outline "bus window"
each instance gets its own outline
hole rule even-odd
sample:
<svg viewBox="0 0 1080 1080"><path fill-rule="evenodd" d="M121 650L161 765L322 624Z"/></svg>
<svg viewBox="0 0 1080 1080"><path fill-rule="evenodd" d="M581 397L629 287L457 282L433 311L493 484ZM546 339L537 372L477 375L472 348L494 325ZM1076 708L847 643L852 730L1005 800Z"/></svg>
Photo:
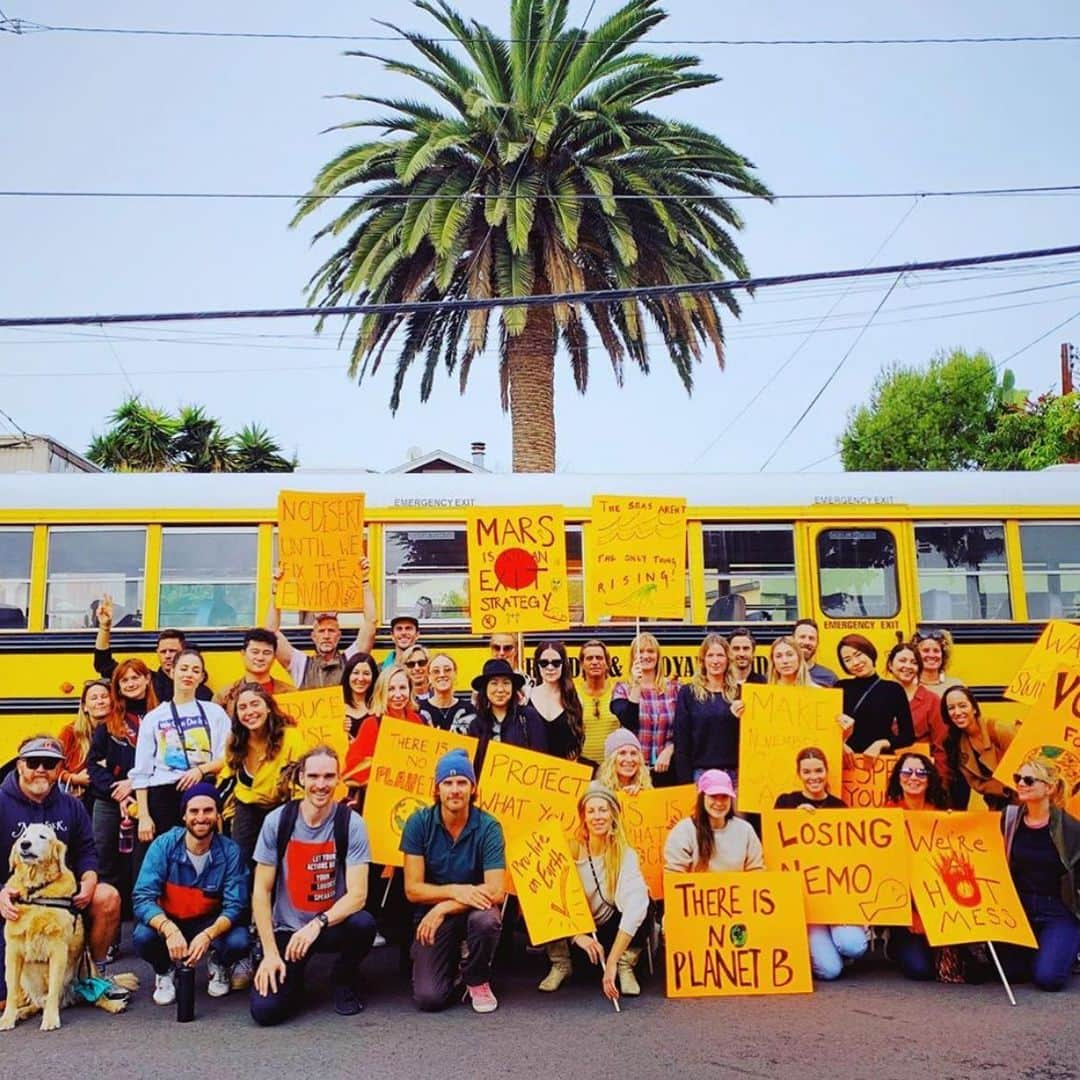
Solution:
<svg viewBox="0 0 1080 1080"><path fill-rule="evenodd" d="M0 629L23 629L27 626L32 542L32 528L0 529Z"/></svg>
<svg viewBox="0 0 1080 1080"><path fill-rule="evenodd" d="M468 619L469 609L468 596L467 541L465 528L451 527L442 528L388 528L384 529L385 608L382 618L386 623L396 615L412 615L423 621L462 622Z"/></svg>
<svg viewBox="0 0 1080 1080"><path fill-rule="evenodd" d="M822 612L832 618L891 618L899 612L895 539L888 530L874 528L857 529L824 529L817 537L817 548Z"/></svg>
<svg viewBox="0 0 1080 1080"><path fill-rule="evenodd" d="M935 524L915 525L918 584L921 602L921 619L931 621L1006 619L1012 618L1006 566L1004 526L1000 524Z"/></svg>
<svg viewBox="0 0 1080 1080"><path fill-rule="evenodd" d="M113 628L141 627L145 568L146 531L142 528L56 527L49 531L46 608L46 626L51 629L87 629L96 627L96 608L102 595L107 592L113 599Z"/></svg>
<svg viewBox="0 0 1080 1080"><path fill-rule="evenodd" d="M1020 524L1022 561L1029 620L1043 620L1055 618L1076 619L1080 614L1080 525L1072 523L1052 524Z"/></svg>
<svg viewBox="0 0 1080 1080"><path fill-rule="evenodd" d="M703 530L704 568L706 600L708 604L707 622L794 621L797 617L797 603L793 527L786 525L749 525L723 526L704 524Z"/></svg>
<svg viewBox="0 0 1080 1080"><path fill-rule="evenodd" d="M163 531L159 600L159 626L172 627L251 626L256 623L255 603L257 546L257 529L253 527L229 529L164 527Z"/></svg>

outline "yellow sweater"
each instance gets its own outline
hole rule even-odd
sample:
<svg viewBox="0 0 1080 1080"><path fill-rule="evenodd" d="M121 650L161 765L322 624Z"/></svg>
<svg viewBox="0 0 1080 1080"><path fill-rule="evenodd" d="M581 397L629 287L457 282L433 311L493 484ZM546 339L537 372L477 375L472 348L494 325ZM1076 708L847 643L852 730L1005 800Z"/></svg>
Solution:
<svg viewBox="0 0 1080 1080"><path fill-rule="evenodd" d="M238 802L266 806L277 806L283 801L279 786L280 775L283 768L291 762L299 759L307 748L298 728L286 727L281 748L276 757L262 762L251 779L250 785L245 783L238 777L233 794ZM227 760L219 776L219 780L233 776Z"/></svg>

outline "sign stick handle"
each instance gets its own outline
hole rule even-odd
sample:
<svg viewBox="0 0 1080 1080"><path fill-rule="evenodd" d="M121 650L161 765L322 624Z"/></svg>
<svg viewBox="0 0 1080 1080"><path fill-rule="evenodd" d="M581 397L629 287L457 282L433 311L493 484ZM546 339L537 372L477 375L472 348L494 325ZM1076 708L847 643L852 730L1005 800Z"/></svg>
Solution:
<svg viewBox="0 0 1080 1080"><path fill-rule="evenodd" d="M987 942L988 949L994 961L996 967L1009 999L1011 1005L1016 1007L1017 1003L1014 994L1006 977L997 953L992 942Z"/></svg>
<svg viewBox="0 0 1080 1080"><path fill-rule="evenodd" d="M616 1013L622 1013L617 998L611 999ZM595 931L589 933L593 940L599 944L597 936Z"/></svg>
<svg viewBox="0 0 1080 1080"><path fill-rule="evenodd" d="M396 867L388 878L387 877L386 883L380 904L381 909L385 907L396 870Z"/></svg>

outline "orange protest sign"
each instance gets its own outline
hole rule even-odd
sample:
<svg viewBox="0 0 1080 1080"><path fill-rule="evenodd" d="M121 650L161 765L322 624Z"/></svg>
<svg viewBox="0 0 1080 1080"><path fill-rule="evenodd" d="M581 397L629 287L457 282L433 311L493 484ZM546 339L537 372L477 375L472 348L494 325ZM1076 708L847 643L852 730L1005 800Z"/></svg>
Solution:
<svg viewBox="0 0 1080 1080"><path fill-rule="evenodd" d="M798 810L769 811L762 814L762 837L766 865L784 871L794 871L802 876L808 923L832 925L840 924L911 925L911 910L908 869L909 853L903 827L903 812L898 810L873 810L867 811L832 809L809 812Z"/></svg>
<svg viewBox="0 0 1080 1080"><path fill-rule="evenodd" d="M283 575L277 586L276 603L282 610L323 611L363 611L363 589L359 562L363 553L364 495L357 493L330 493L281 490L278 497L278 559Z"/></svg>
<svg viewBox="0 0 1080 1080"><path fill-rule="evenodd" d="M364 817L368 830L373 862L401 867L404 860L399 848L401 836L405 823L414 811L434 803L434 775L438 759L449 750L462 748L473 758L477 745L476 739L385 716L381 721L364 803Z"/></svg>
<svg viewBox="0 0 1080 1080"><path fill-rule="evenodd" d="M657 900L663 897L664 860L663 851L668 832L681 819L690 816L696 803L697 793L695 785L688 784L671 787L641 790L635 796L618 792L622 813L622 821L628 840L637 852L640 866L649 890L650 897Z"/></svg>
<svg viewBox="0 0 1080 1080"><path fill-rule="evenodd" d="M471 511L468 516L469 598L473 633L544 631L567 629L570 625L563 508L559 506L497 508Z"/></svg>
<svg viewBox="0 0 1080 1080"><path fill-rule="evenodd" d="M492 742L488 745L479 781L478 805L499 819L507 839L534 825L553 825L570 834L577 825L577 802L591 780L592 769L588 766L501 742Z"/></svg>
<svg viewBox="0 0 1080 1080"><path fill-rule="evenodd" d="M1052 620L1047 624L1035 645L1025 658L1004 692L1005 698L1033 705L1040 699L1049 678L1056 670L1071 667L1080 667L1080 625L1060 620Z"/></svg>
<svg viewBox="0 0 1080 1080"><path fill-rule="evenodd" d="M905 830L911 851L910 867L912 894L930 945L937 946L992 941L1033 947L1037 944L1011 878L1000 828L1000 814L989 812L922 812L905 812Z"/></svg>
<svg viewBox="0 0 1080 1080"><path fill-rule="evenodd" d="M883 808L886 803L886 791L889 778L896 763L905 753L918 753L930 757L929 744L919 743L906 748L899 754L883 754L872 756L859 754L854 755L851 766L843 765L841 800L853 809Z"/></svg>
<svg viewBox="0 0 1080 1080"><path fill-rule="evenodd" d="M829 782L832 792L840 791L842 784L842 733L836 717L842 712L842 692L834 689L742 684L742 698L747 706L741 719L737 805L740 811L760 811L773 809L776 796L798 786L795 759L800 749L813 746L824 751L829 768Z"/></svg>
<svg viewBox="0 0 1080 1080"><path fill-rule="evenodd" d="M533 825L506 842L506 861L517 887L517 894L533 946L551 941L593 931L595 926L577 869L571 856L567 840L561 829L553 825Z"/></svg>
<svg viewBox="0 0 1080 1080"><path fill-rule="evenodd" d="M1065 786L1066 809L1076 817L1080 813L1080 667L1056 671L1048 676L1040 697L1021 725L993 774L1006 787L1015 787L1013 776L1022 764L1040 756L1051 762L1060 770Z"/></svg>
<svg viewBox="0 0 1080 1080"><path fill-rule="evenodd" d="M587 547L590 556L585 568L588 619L594 622L605 616L622 616L652 618L683 618L686 602L686 499L680 498L596 495L592 501L592 520L588 530Z"/></svg>
<svg viewBox="0 0 1080 1080"><path fill-rule="evenodd" d="M348 739L344 726L344 701L340 687L327 687L320 689L286 692L275 695L275 701L283 712L295 721L302 744L306 749L326 744L335 750L340 764L344 766L348 745ZM345 785L339 785L334 797L341 799L346 793Z"/></svg>
<svg viewBox="0 0 1080 1080"><path fill-rule="evenodd" d="M665 874L666 995L675 998L807 993L813 992L801 882L799 874L766 872Z"/></svg>

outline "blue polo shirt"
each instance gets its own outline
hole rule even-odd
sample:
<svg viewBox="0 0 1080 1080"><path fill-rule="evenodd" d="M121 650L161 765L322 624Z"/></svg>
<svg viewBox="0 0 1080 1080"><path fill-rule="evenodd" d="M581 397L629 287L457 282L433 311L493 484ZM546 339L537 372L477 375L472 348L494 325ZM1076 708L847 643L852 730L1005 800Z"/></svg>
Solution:
<svg viewBox="0 0 1080 1080"><path fill-rule="evenodd" d="M501 825L492 815L472 805L464 828L456 840L452 839L442 822L440 807L436 804L414 812L405 824L399 848L404 854L422 856L425 861L425 883L437 885L458 884L482 885L486 870L505 869L504 839Z"/></svg>

